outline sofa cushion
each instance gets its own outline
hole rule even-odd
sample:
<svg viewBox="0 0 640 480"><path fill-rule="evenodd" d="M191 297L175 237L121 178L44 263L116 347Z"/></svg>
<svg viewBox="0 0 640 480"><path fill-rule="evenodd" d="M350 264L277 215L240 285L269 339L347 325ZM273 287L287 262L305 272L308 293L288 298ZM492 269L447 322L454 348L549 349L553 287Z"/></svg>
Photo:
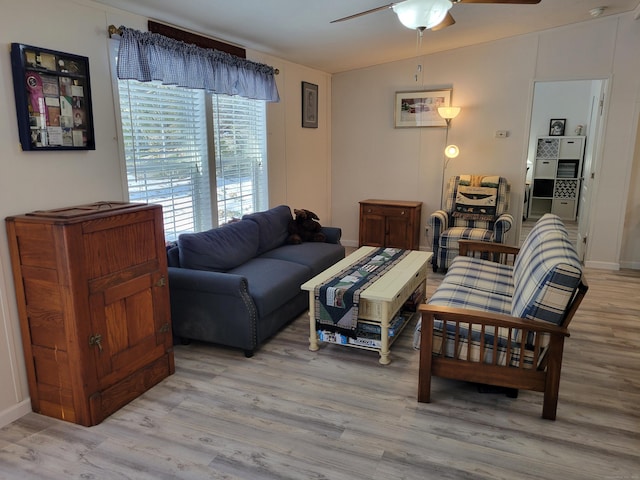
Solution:
<svg viewBox="0 0 640 480"><path fill-rule="evenodd" d="M481 228L471 228L464 226L466 227L452 227L444 231L440 236L440 240L439 244L440 248L459 250L459 246L458 241L461 240L488 241L493 241L493 230Z"/></svg>
<svg viewBox="0 0 640 480"><path fill-rule="evenodd" d="M452 262L442 283L462 286L489 293L505 296L511 298L514 290L513 279L513 267L490 261L481 259L463 256L458 256Z"/></svg>
<svg viewBox="0 0 640 480"><path fill-rule="evenodd" d="M239 221L203 232L180 235L178 241L180 265L183 268L224 272L244 263L255 256L258 248L258 226L255 222L245 221Z"/></svg>
<svg viewBox="0 0 640 480"><path fill-rule="evenodd" d="M567 307L581 279L582 267L574 246L568 237L565 227L557 216L547 213L534 226L525 240L514 265L514 291L511 311L511 315L523 318L536 319L560 325L564 319Z"/></svg>
<svg viewBox="0 0 640 480"><path fill-rule="evenodd" d="M303 242L305 243L294 245L285 245L266 252L259 257L262 258L270 258L284 260L307 266L311 269L311 275L314 276L322 272L345 257L345 250L343 246L339 244L326 243L320 242Z"/></svg>
<svg viewBox="0 0 640 480"><path fill-rule="evenodd" d="M284 204L265 211L244 215L243 220L254 222L258 227L258 234L259 240L257 253L261 254L284 244L289 234L288 229L290 221L293 220L290 208Z"/></svg>
<svg viewBox="0 0 640 480"><path fill-rule="evenodd" d="M446 283L443 281L431 297L427 303L434 305L493 312L503 314L509 314L511 309L511 298L505 296L450 283Z"/></svg>
<svg viewBox="0 0 640 480"><path fill-rule="evenodd" d="M253 259L227 272L246 277L248 286L248 290L255 303L260 318L266 316L300 293L300 286L312 277L309 267L292 262L282 260L258 257Z"/></svg>

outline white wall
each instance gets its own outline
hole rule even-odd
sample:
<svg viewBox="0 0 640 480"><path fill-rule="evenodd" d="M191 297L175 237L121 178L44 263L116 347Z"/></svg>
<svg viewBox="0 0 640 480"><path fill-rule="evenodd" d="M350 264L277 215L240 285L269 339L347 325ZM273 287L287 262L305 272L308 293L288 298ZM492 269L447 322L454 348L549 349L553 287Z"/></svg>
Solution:
<svg viewBox="0 0 640 480"><path fill-rule="evenodd" d="M453 104L462 107L461 115L452 121L449 143L457 143L461 150L460 156L450 162L446 176L462 173L500 173L512 183L511 212L518 222L521 217L533 87L535 81L581 80L613 77L605 110L604 157L595 181L592 219L594 226L587 265L611 269L620 268L622 238L629 240L624 252L637 255L640 238L629 236L640 214L636 208L625 231L624 222L638 118L635 103L640 93L640 57L636 54L640 40L640 24L630 13L456 50L334 75L333 81L332 206L334 223L343 226L345 242L358 243L358 201L371 197L423 201L423 231L429 214L439 207L440 182L445 131L437 128L393 129L393 97L395 91L453 87ZM423 65L423 77L417 82L413 81L417 63ZM493 133L498 129L510 131L507 139L496 139ZM423 237L420 248L430 249L427 238Z"/></svg>
<svg viewBox="0 0 640 480"><path fill-rule="evenodd" d="M0 56L0 104L3 108L0 118L0 143L3 147L0 163L0 218L40 209L46 209L104 200L126 200L116 129L116 111L114 107L109 63L107 26L111 24L146 30L146 18L98 5L88 0L0 0L0 41L5 47L5 54ZM287 204L296 208L307 208L317 212L323 223L330 224L330 78L328 74L270 57L262 56L259 52L247 51L247 57L276 66L281 72L277 79L282 102L268 106L268 124L270 205ZM19 143L8 45L13 42L27 44L89 57L96 142L96 151L48 152L22 152ZM6 234L0 236L0 386L0 427L31 410L28 392ZM300 125L301 80L319 84L319 129L302 129Z"/></svg>
<svg viewBox="0 0 640 480"><path fill-rule="evenodd" d="M449 163L445 177L463 173L488 174L499 173L511 182L511 211L515 216L522 215L526 148L528 137L526 113L529 109L531 80L534 76L537 39L533 36L524 36L511 39L333 75L332 163L333 217L335 223L342 226L345 242L358 242L358 202L366 197L423 201L422 226L426 228L428 215L439 208L445 140L445 128L425 128L395 129L393 122L394 92L406 90L426 90L453 87L452 104L462 107L460 115L452 120L448 143L458 144L461 154ZM509 130L508 138L495 138L495 130ZM418 64L422 64L422 77L415 83L414 76ZM421 235L421 248L428 248L427 236Z"/></svg>

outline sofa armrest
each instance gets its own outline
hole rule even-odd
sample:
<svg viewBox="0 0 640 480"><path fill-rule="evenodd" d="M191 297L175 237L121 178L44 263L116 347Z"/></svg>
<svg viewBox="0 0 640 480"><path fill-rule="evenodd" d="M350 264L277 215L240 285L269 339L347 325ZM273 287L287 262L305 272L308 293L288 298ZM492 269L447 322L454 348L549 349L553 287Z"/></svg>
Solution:
<svg viewBox="0 0 640 480"><path fill-rule="evenodd" d="M437 229L439 233L449 228L449 217L446 211L442 210L437 210L430 215L429 220L429 224L434 231L434 236Z"/></svg>
<svg viewBox="0 0 640 480"><path fill-rule="evenodd" d="M480 310L442 306L427 304L423 304L418 307L420 312L431 320L435 317L443 321L459 323L470 323L474 325L490 326L518 330L552 334L568 337L569 333L567 329L549 322L532 319L526 319L498 313ZM526 340L526 334L522 337Z"/></svg>
<svg viewBox="0 0 640 480"><path fill-rule="evenodd" d="M321 226L321 232L325 234L326 238L326 243L340 244L341 236L342 232L340 227Z"/></svg>
<svg viewBox="0 0 640 480"><path fill-rule="evenodd" d="M253 352L258 343L257 318L257 307L248 292L248 282L244 276L228 273L216 272L170 267L168 271L172 322L174 336L184 339L193 339L240 348L246 352Z"/></svg>
<svg viewBox="0 0 640 480"><path fill-rule="evenodd" d="M492 242L485 241L463 240L459 240L459 255L477 258L491 258L492 261L506 265L513 265L518 254L519 254L520 248Z"/></svg>
<svg viewBox="0 0 640 480"><path fill-rule="evenodd" d="M547 322L518 318L507 315L484 311L431 305L421 305L420 348L418 395L418 402L430 402L431 376L437 376L466 381L496 385L517 389L521 388L545 392L543 418L555 419L564 339L570 335L567 329ZM456 332L448 337L448 341L454 344L447 347L447 351L460 352L453 358L440 353L433 353L434 339L434 322L436 318L447 323L446 330ZM467 335L459 334L464 330L480 333L474 347L466 339ZM502 339L508 339L505 346L499 347L499 336L486 333L496 331L500 328ZM501 355L494 354L502 349ZM443 337L441 344L446 345ZM548 336L548 343L543 339Z"/></svg>
<svg viewBox="0 0 640 480"><path fill-rule="evenodd" d="M495 220L493 231L494 229L493 240L495 242L500 243L504 242L505 238L505 234L510 230L514 222L512 215L508 214L502 214Z"/></svg>
<svg viewBox="0 0 640 480"><path fill-rule="evenodd" d="M247 281L245 277L238 275L228 273L172 267L168 267L170 287L198 292L214 292L221 295L237 295L243 288L246 290Z"/></svg>

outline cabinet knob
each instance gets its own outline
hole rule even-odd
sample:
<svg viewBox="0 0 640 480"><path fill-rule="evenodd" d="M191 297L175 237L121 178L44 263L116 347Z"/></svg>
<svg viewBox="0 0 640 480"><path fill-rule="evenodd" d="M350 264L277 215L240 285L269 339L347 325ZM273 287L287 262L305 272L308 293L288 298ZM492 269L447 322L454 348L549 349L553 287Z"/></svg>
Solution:
<svg viewBox="0 0 640 480"><path fill-rule="evenodd" d="M403 210L401 213L401 215L405 215L405 211Z"/></svg>
<svg viewBox="0 0 640 480"><path fill-rule="evenodd" d="M370 208L368 208L367 211L367 213L371 213L372 209Z"/></svg>

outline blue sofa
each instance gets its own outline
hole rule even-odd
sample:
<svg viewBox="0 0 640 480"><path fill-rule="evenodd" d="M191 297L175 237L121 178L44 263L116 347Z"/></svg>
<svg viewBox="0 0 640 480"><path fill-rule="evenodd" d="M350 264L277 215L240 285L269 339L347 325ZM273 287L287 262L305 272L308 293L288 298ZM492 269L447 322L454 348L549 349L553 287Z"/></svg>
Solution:
<svg viewBox="0 0 640 480"><path fill-rule="evenodd" d="M266 340L295 318L308 309L308 293L300 290L300 285L345 257L345 248L340 244L341 228L321 227L327 242L309 242L296 245L286 244L289 224L293 217L289 206L282 205L266 211L245 215L242 220L203 232L180 235L176 245L168 249L169 281L173 334L179 340L199 340L242 349L248 358Z"/></svg>

